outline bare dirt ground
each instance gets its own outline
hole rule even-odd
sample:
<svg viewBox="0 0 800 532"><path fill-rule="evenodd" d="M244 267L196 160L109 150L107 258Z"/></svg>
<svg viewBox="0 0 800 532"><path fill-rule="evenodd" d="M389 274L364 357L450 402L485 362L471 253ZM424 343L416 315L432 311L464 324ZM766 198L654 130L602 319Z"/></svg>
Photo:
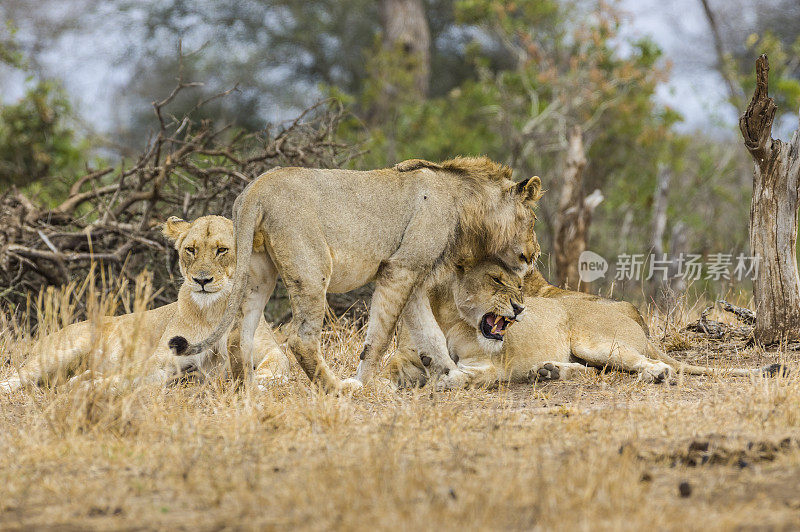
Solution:
<svg viewBox="0 0 800 532"><path fill-rule="evenodd" d="M352 398L327 396L313 391L298 369L289 382L263 391L236 392L222 382L112 395L102 390L72 389L24 391L0 398L0 529L375 529L788 529L800 528L800 385L798 373L776 378L681 377L671 384L643 384L630 375L609 372L575 381L436 393L429 389L394 392L384 389L367 390ZM753 366L779 361L798 369L800 356L792 351L764 351L747 346L744 340L713 341L685 336L665 342L684 349L673 353L678 358L720 367ZM353 375L362 335L354 328L339 324L328 331L324 349L339 375ZM0 378L13 372L12 364L0 368Z"/></svg>

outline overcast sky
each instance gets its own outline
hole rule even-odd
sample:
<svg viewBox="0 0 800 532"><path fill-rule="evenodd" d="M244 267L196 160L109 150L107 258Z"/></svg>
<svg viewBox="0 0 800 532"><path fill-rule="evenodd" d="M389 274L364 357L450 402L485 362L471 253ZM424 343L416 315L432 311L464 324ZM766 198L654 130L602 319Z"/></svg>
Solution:
<svg viewBox="0 0 800 532"><path fill-rule="evenodd" d="M684 130L701 129L719 134L732 134L738 112L725 102L725 87L714 67L715 58L709 37L707 23L697 0L622 0L621 5L630 15L625 32L633 36L650 36L664 49L666 59L673 63L670 82L659 89L658 96L662 102L677 109L685 118L685 123L679 127ZM57 48L48 51L41 58L42 64L51 75L62 79L73 99L80 114L99 131L111 129L122 120L114 96L118 88L123 86L131 74L127 65L114 63L124 52L127 46L125 28L115 28L111 31L78 36L68 35L61 39ZM21 77L0 79L0 89L6 102L20 96ZM20 32L20 38L25 39L24 25Z"/></svg>
<svg viewBox="0 0 800 532"><path fill-rule="evenodd" d="M714 67L716 59L708 31L708 25L699 2L695 0L622 0L623 7L631 15L627 34L652 37L664 51L664 55L672 64L670 82L660 87L658 95L662 102L678 109L685 117L684 128L691 129L708 127L719 122L729 125L736 123L737 111L725 101L726 89L722 79Z"/></svg>

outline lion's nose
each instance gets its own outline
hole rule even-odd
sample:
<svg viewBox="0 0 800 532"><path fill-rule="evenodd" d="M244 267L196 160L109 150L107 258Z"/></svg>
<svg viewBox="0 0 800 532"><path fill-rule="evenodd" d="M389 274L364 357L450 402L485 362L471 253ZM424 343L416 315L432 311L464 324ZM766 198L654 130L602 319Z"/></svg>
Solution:
<svg viewBox="0 0 800 532"><path fill-rule="evenodd" d="M205 278L192 277L193 281L199 285L204 289L205 285L212 282L213 281L213 277L203 277Z"/></svg>
<svg viewBox="0 0 800 532"><path fill-rule="evenodd" d="M513 301L510 301L513 311L515 315L516 316L523 312L524 308L523 306L517 304Z"/></svg>

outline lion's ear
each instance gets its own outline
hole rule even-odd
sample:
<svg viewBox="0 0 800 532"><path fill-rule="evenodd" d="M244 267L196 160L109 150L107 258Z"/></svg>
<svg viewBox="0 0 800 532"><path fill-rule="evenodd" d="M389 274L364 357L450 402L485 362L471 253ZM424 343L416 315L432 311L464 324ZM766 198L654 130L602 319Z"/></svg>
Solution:
<svg viewBox="0 0 800 532"><path fill-rule="evenodd" d="M265 247L265 239L263 233L259 231L254 232L253 245L253 250L257 252L262 251Z"/></svg>
<svg viewBox="0 0 800 532"><path fill-rule="evenodd" d="M518 182L514 187L514 193L523 203L534 204L543 196L541 180L538 176L534 176L526 180Z"/></svg>
<svg viewBox="0 0 800 532"><path fill-rule="evenodd" d="M464 274L467 270L474 266L476 262L474 258L459 258L454 264L454 269L458 275Z"/></svg>
<svg viewBox="0 0 800 532"><path fill-rule="evenodd" d="M162 226L162 232L166 237L174 242L178 240L187 231L191 224L175 216L171 216Z"/></svg>

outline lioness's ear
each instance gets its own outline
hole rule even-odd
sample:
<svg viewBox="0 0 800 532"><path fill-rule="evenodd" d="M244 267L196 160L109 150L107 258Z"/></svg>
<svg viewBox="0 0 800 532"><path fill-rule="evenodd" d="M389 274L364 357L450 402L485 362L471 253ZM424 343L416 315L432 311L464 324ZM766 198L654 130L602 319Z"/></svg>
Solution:
<svg viewBox="0 0 800 532"><path fill-rule="evenodd" d="M162 225L162 233L173 242L178 240L188 229L190 225L189 223L177 217L172 216Z"/></svg>
<svg viewBox="0 0 800 532"><path fill-rule="evenodd" d="M533 176L527 180L521 181L514 186L514 191L523 203L534 204L542 197L541 182L540 178L537 176Z"/></svg>

